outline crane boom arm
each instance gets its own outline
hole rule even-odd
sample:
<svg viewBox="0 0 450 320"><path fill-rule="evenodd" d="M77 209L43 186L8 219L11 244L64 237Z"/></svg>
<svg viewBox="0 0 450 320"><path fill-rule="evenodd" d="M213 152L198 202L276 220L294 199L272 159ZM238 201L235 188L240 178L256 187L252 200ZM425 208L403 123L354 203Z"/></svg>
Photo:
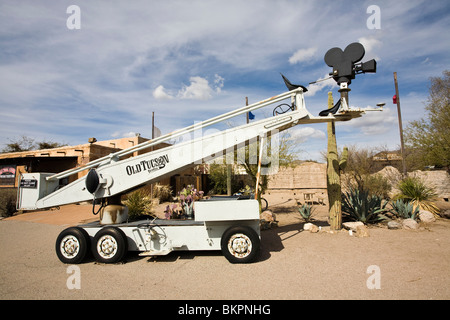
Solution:
<svg viewBox="0 0 450 320"><path fill-rule="evenodd" d="M69 170L59 174L46 175L44 181L40 183L37 198L32 208L37 209L46 208L96 199L105 198L123 194L146 184L153 183L208 160L224 155L224 151L231 151L244 146L246 142L255 139L259 136L272 135L299 124L339 121L344 121L361 116L364 110L354 110L346 108L340 113L315 117L306 109L302 89L298 88L252 105L235 110L194 125L176 131L171 135L167 135L102 158L94 161L82 167ZM278 102L289 97L296 107L294 111L242 125L237 127L213 133L205 136L201 134L197 137L197 132L205 127L244 113L253 110ZM194 132L194 139L184 142L129 158L119 159L135 151L146 149L157 143ZM57 190L52 190L59 179L90 168L89 174ZM272 152L271 156L276 156L278 152Z"/></svg>

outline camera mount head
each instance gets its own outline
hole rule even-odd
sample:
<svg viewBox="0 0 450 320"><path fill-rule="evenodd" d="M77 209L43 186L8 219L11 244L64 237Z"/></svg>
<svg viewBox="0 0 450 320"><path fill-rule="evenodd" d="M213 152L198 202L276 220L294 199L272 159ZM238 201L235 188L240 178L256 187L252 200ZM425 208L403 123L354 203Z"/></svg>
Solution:
<svg viewBox="0 0 450 320"><path fill-rule="evenodd" d="M324 60L327 65L333 68L333 70L330 74L338 84L345 83L350 84L352 79L354 79L356 74L365 73L376 73L376 61L373 59L364 63L359 63L365 55L365 50L363 45L355 42L347 46L344 51L336 47L329 50L325 55Z"/></svg>

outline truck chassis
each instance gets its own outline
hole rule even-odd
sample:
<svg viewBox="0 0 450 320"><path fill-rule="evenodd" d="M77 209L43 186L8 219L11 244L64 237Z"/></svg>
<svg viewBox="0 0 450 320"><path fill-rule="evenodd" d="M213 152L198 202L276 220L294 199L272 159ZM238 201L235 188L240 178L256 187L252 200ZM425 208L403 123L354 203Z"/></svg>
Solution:
<svg viewBox="0 0 450 320"><path fill-rule="evenodd" d="M56 254L63 263L74 264L82 262L91 249L96 261L106 263L115 263L120 261L128 251L139 251L141 256L149 256L166 255L173 251L200 250L221 250L224 256L232 263L247 263L253 261L257 258L260 246L259 207L258 201L253 199L241 200L237 197L233 199L214 198L195 202L195 219L182 220L150 219L104 226L98 221L65 229L59 235L56 242Z"/></svg>

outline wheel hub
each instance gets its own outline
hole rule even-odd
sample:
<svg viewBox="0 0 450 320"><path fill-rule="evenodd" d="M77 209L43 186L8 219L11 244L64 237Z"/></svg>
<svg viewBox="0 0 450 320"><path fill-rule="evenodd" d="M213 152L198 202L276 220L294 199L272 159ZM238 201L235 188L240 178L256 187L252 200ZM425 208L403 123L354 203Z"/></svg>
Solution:
<svg viewBox="0 0 450 320"><path fill-rule="evenodd" d="M101 237L98 242L97 245L97 250L100 255L105 258L110 258L116 254L118 248L116 240L112 237L108 235L104 235L106 236Z"/></svg>
<svg viewBox="0 0 450 320"><path fill-rule="evenodd" d="M68 235L62 239L60 248L62 253L64 257L69 258L71 258L77 255L79 251L80 246L79 242L77 238L71 235Z"/></svg>
<svg viewBox="0 0 450 320"><path fill-rule="evenodd" d="M243 258L247 256L251 253L252 249L252 245L251 241L247 235L240 233L232 236L229 240L228 244L228 248L231 254L236 257L241 258Z"/></svg>

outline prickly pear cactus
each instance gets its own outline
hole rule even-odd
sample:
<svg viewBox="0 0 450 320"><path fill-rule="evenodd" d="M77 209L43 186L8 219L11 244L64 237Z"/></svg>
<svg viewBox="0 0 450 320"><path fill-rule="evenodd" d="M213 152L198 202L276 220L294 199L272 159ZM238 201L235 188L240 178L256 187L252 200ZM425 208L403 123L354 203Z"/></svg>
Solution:
<svg viewBox="0 0 450 320"><path fill-rule="evenodd" d="M335 131L335 123L330 121L327 125L328 144L327 153L327 183L329 206L329 221L331 230L340 230L342 226L341 197L341 190L340 171L344 169L347 163L348 149L344 148L340 162L338 155ZM330 91L328 94L328 108L332 108L334 104L332 94Z"/></svg>

